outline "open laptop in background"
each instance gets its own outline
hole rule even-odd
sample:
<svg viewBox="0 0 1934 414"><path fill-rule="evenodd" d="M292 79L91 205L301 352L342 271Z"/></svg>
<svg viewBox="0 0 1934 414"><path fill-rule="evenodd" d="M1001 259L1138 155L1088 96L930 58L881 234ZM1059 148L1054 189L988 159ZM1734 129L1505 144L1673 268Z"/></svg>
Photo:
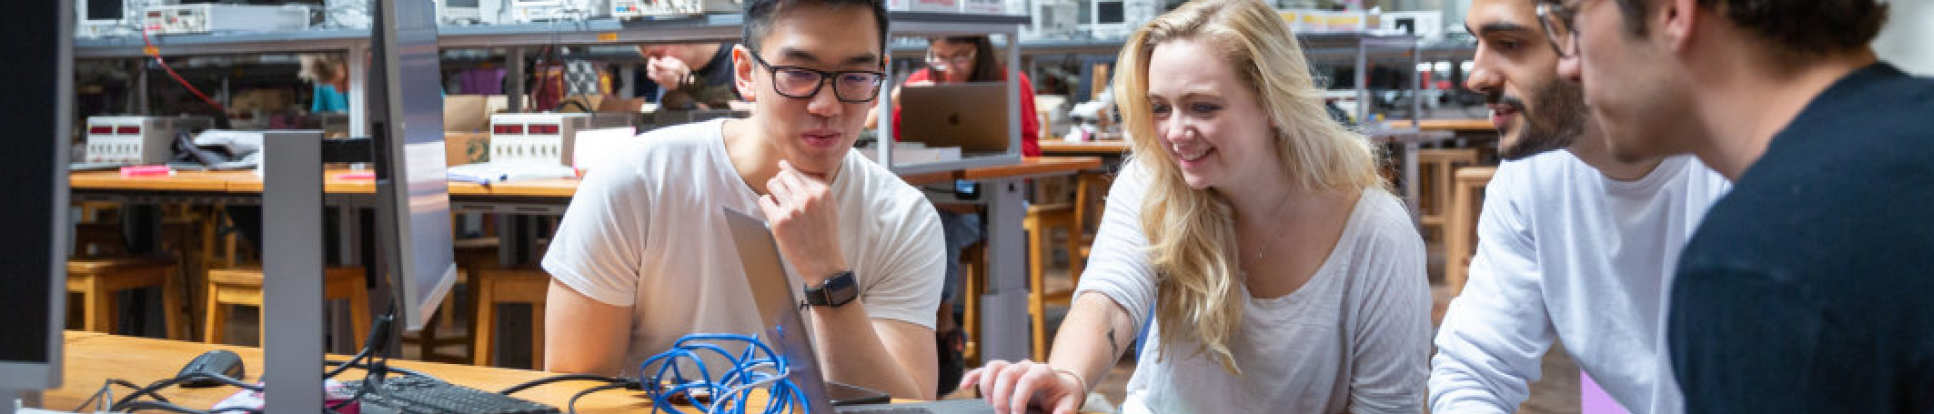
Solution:
<svg viewBox="0 0 1934 414"><path fill-rule="evenodd" d="M885 405L833 406L833 399L828 397L828 386L816 364L816 353L809 338L805 334L804 316L800 312L802 301L796 297L798 290L787 277L785 266L771 233L763 219L724 206L723 210L760 315L767 327L767 342L788 360L791 378L805 396L811 411L817 413L866 414L896 413L975 414L996 412L980 399L950 400L920 403Z"/></svg>
<svg viewBox="0 0 1934 414"><path fill-rule="evenodd" d="M1007 98L1007 84L1003 82L971 82L909 87L901 89L901 118L899 135L904 141L919 142L929 147L961 147L964 156L1006 153L1010 142L1008 131L1008 116L1014 112L1009 106Z"/></svg>

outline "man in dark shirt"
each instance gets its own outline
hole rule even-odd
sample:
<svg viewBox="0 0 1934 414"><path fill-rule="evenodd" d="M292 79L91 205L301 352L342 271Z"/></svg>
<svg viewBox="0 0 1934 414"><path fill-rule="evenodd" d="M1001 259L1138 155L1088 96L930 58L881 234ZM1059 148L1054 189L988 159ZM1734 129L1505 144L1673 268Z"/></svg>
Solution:
<svg viewBox="0 0 1934 414"><path fill-rule="evenodd" d="M1561 74L1582 81L1587 101L1605 129L1614 154L1627 157L1690 152L1735 182L1732 192L1713 206L1680 257L1668 315L1667 341L1688 413L1781 412L1934 413L1934 215L1934 80L1911 77L1878 60L1868 44L1886 21L1886 6L1873 0L1542 0L1546 23L1565 32Z"/></svg>
<svg viewBox="0 0 1934 414"><path fill-rule="evenodd" d="M673 99L702 104L715 109L723 109L728 101L739 99L732 89L733 80L731 53L734 43L719 43L652 44L639 46L639 51L647 60L646 70L640 73L640 85L649 82L665 95L677 94L688 98ZM659 101L666 101L661 94Z"/></svg>

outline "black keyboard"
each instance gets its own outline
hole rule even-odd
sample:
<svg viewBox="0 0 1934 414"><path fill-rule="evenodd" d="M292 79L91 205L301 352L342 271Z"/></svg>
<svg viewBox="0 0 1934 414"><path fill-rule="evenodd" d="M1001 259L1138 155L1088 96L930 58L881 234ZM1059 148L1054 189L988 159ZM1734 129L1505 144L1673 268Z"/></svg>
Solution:
<svg viewBox="0 0 1934 414"><path fill-rule="evenodd" d="M473 413L478 414L548 414L561 413L557 408L508 396L452 384L431 378L414 376L385 377L378 390L372 390L364 395L360 401L360 412L367 414L404 413L411 414ZM351 392L368 383L362 382L351 382Z"/></svg>

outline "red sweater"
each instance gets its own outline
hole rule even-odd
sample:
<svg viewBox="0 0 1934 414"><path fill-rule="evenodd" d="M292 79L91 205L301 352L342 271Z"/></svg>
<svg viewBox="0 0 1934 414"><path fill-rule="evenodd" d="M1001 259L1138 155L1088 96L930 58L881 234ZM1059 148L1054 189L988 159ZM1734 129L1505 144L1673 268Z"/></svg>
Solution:
<svg viewBox="0 0 1934 414"><path fill-rule="evenodd" d="M1041 126L1036 116L1035 97L1030 79L1024 74L1019 74L1020 100L1020 110L1022 154L1029 157L1037 157L1041 155L1038 142L1039 133ZM921 69L911 74L903 83L909 83L932 80L932 75L929 69ZM901 122L900 109L895 108L892 121L896 141L900 140Z"/></svg>

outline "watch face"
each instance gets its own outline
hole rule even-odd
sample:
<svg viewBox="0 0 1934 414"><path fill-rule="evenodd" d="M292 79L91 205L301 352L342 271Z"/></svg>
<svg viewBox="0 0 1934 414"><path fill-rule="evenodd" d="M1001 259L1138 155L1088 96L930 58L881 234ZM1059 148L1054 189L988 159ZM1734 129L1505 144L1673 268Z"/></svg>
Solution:
<svg viewBox="0 0 1934 414"><path fill-rule="evenodd" d="M848 271L836 275L826 280L819 289L819 295L823 295L827 306L841 306L857 298L858 292L856 279L852 272Z"/></svg>

